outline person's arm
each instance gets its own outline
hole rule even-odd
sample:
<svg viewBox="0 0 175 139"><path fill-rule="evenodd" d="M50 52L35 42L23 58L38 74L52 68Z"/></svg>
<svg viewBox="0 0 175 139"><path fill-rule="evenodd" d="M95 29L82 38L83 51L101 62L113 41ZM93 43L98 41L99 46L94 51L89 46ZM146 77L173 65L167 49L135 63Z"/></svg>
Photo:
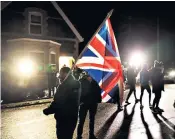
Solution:
<svg viewBox="0 0 175 139"><path fill-rule="evenodd" d="M56 105L54 100L53 100L50 105L50 106L43 110L43 112L45 115L54 114L55 113L55 109Z"/></svg>
<svg viewBox="0 0 175 139"><path fill-rule="evenodd" d="M94 92L96 96L97 102L97 103L101 103L102 100L101 95L101 89L99 85L96 81L93 81L93 84L95 92Z"/></svg>
<svg viewBox="0 0 175 139"><path fill-rule="evenodd" d="M166 91L164 89L164 74L162 73L161 77L162 75L162 91Z"/></svg>
<svg viewBox="0 0 175 139"><path fill-rule="evenodd" d="M140 72L140 83L142 83L143 77L142 72Z"/></svg>
<svg viewBox="0 0 175 139"><path fill-rule="evenodd" d="M57 102L61 103L62 100L63 102L63 98L62 98L60 93L65 94L63 93L62 93L60 87L62 86L60 85L57 89L56 93L53 100L49 106L45 109L44 108L43 112L45 115L54 114L55 113L55 109L58 107L58 103Z"/></svg>

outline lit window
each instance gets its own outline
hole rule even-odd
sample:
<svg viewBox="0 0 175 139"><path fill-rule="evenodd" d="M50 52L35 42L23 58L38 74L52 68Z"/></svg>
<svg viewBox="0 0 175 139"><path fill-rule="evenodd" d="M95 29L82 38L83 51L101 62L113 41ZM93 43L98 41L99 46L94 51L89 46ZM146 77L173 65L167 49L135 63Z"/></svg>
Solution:
<svg viewBox="0 0 175 139"><path fill-rule="evenodd" d="M29 34L36 35L42 35L42 14L38 12L30 12L29 15Z"/></svg>
<svg viewBox="0 0 175 139"><path fill-rule="evenodd" d="M50 53L50 65L52 70L56 70L56 54L52 53Z"/></svg>

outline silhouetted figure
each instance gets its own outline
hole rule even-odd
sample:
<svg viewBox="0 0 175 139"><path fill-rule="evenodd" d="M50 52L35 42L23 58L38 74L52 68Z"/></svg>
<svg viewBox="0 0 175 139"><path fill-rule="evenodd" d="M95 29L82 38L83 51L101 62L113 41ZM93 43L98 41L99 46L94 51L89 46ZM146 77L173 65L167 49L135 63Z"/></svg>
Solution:
<svg viewBox="0 0 175 139"><path fill-rule="evenodd" d="M129 84L130 89L129 93L126 99L126 103L130 104L130 102L128 102L129 99L133 91L134 93L135 101L138 102L138 100L136 96L136 78L137 74L135 70L131 65L128 69L127 76L128 82L128 86Z"/></svg>
<svg viewBox="0 0 175 139"><path fill-rule="evenodd" d="M140 106L141 110L143 108L142 99L145 88L149 94L149 105L151 108L151 89L149 83L150 78L150 74L148 70L147 64L144 64L142 69L140 73L140 78L141 90L140 103L141 105Z"/></svg>
<svg viewBox="0 0 175 139"><path fill-rule="evenodd" d="M159 62L155 61L154 64L154 68L151 69L151 77L152 85L153 89L152 87L152 92L155 93L155 97L153 103L153 112L157 113L159 112L163 112L163 110L159 108L159 104L161 97L161 91L164 91L164 77L162 71L162 66Z"/></svg>
<svg viewBox="0 0 175 139"><path fill-rule="evenodd" d="M117 88L116 91L115 95L116 94L115 96L118 108L118 109L116 110L121 111L123 110L123 106L122 108L120 101L120 97L119 88ZM125 83L126 79L124 67L122 64L123 75L123 79L124 85L123 84L124 88L125 90Z"/></svg>
<svg viewBox="0 0 175 139"><path fill-rule="evenodd" d="M89 111L89 139L96 139L96 137L94 135L94 128L95 116L97 111L98 103L102 102L101 101L101 89L96 81L92 79L89 75L85 75L80 79L82 91L81 96L80 103L79 116L79 120L77 132L77 139L82 139L83 128L86 116L88 111Z"/></svg>
<svg viewBox="0 0 175 139"><path fill-rule="evenodd" d="M75 129L77 122L78 115L78 111L80 96L80 83L71 75L70 74L67 78L67 75L71 69L67 67L63 67L60 71L60 76L59 76L61 83L57 89L56 93L54 97L54 100L49 107L43 110L44 115L55 114L54 116L56 120L56 130L57 138L60 139L72 139L73 133Z"/></svg>
<svg viewBox="0 0 175 139"><path fill-rule="evenodd" d="M114 95L112 99L112 103L116 103L118 108L117 107L117 111L122 111L123 109L123 108L120 103L120 97L119 88L116 88L115 94Z"/></svg>
<svg viewBox="0 0 175 139"><path fill-rule="evenodd" d="M81 75L83 72L83 70L77 67L76 66L73 70L73 75L78 81L80 79Z"/></svg>

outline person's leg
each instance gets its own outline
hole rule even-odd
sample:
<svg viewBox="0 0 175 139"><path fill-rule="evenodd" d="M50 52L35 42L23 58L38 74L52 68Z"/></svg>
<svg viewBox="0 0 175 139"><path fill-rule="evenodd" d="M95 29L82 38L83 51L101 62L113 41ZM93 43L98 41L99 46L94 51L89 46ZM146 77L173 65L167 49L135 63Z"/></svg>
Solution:
<svg viewBox="0 0 175 139"><path fill-rule="evenodd" d="M73 134L76 127L77 121L77 116L73 116L69 115L71 116L65 116L61 118L58 124L59 124L57 131L58 135L57 133L57 138L60 139L71 139L73 138Z"/></svg>
<svg viewBox="0 0 175 139"><path fill-rule="evenodd" d="M94 104L90 106L89 113L89 138L91 139L95 139L94 133L94 129L95 117L97 110L98 104Z"/></svg>
<svg viewBox="0 0 175 139"><path fill-rule="evenodd" d="M142 101L144 90L145 89L142 85L141 88L141 92L140 99L140 103L142 106Z"/></svg>
<svg viewBox="0 0 175 139"><path fill-rule="evenodd" d="M79 110L79 114L78 118L79 116L78 122L77 135L77 139L81 139L82 138L83 128L84 124L88 109L87 106L86 107L83 103L82 106L81 104Z"/></svg>
<svg viewBox="0 0 175 139"><path fill-rule="evenodd" d="M128 101L131 95L134 90L133 91L133 87L134 86L130 85L130 90L128 94L126 99L126 103L130 103Z"/></svg>
<svg viewBox="0 0 175 139"><path fill-rule="evenodd" d="M157 98L157 93L155 93L155 97L153 101L153 110L156 106Z"/></svg>
<svg viewBox="0 0 175 139"><path fill-rule="evenodd" d="M116 99L117 103L118 110L117 108L118 112L119 111L123 110L121 105L120 102L120 93L118 91Z"/></svg>
<svg viewBox="0 0 175 139"><path fill-rule="evenodd" d="M134 84L133 88L135 100L137 103L138 101L136 94L136 88Z"/></svg>
<svg viewBox="0 0 175 139"><path fill-rule="evenodd" d="M146 89L149 95L149 105L151 108L151 89L149 85L147 85Z"/></svg>
<svg viewBox="0 0 175 139"><path fill-rule="evenodd" d="M156 104L156 108L159 108L159 104L161 97L161 92L160 90L158 94L157 92L157 99Z"/></svg>
<svg viewBox="0 0 175 139"><path fill-rule="evenodd" d="M155 97L153 102L153 106L152 109L154 113L158 113L158 111L156 107L157 107L157 104L159 97L158 91L155 91Z"/></svg>

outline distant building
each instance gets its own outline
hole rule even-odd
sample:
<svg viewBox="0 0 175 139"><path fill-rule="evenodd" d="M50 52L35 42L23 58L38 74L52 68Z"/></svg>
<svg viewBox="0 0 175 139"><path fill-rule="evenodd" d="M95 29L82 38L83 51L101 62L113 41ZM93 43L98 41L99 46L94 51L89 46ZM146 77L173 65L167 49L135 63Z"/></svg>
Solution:
<svg viewBox="0 0 175 139"><path fill-rule="evenodd" d="M83 39L81 36L56 2L51 1L43 2L39 1L11 2L3 1L5 2L1 2L1 41L2 79L2 92L14 91L16 87L26 88L24 87L27 83L28 88L37 89L47 88L48 84L47 73L51 68L57 71L64 65L72 67L73 60L77 58L79 54L79 43L83 41ZM33 76L30 80L22 79L21 78L23 70L27 75L30 70L31 63L25 63L29 58L35 65L35 70L37 70L37 76ZM17 69L18 64L24 64L20 68L22 69ZM19 63L20 61L25 59L24 63ZM15 75L10 75L15 71ZM23 81L23 84L20 82Z"/></svg>
<svg viewBox="0 0 175 139"><path fill-rule="evenodd" d="M40 57L40 61L43 61L45 65L50 64L55 64L58 70L58 67L65 64L58 60L62 56L69 56L75 59L78 57L79 43L83 41L83 39L81 36L59 6L58 6L56 2L45 2L35 1L29 2L25 2L1 2L2 7L1 10L1 28L2 34L1 32L2 40L1 44L2 52L2 60L6 59L6 54L9 50L9 49L15 53L19 56L19 53L23 53L24 48L25 50L24 55L28 54L31 58L33 54L37 57ZM50 49L56 47L58 50ZM46 47L44 48L40 45L45 45ZM28 48L27 52L25 48ZM43 68L46 69L46 67ZM60 51L59 49L60 46Z"/></svg>

